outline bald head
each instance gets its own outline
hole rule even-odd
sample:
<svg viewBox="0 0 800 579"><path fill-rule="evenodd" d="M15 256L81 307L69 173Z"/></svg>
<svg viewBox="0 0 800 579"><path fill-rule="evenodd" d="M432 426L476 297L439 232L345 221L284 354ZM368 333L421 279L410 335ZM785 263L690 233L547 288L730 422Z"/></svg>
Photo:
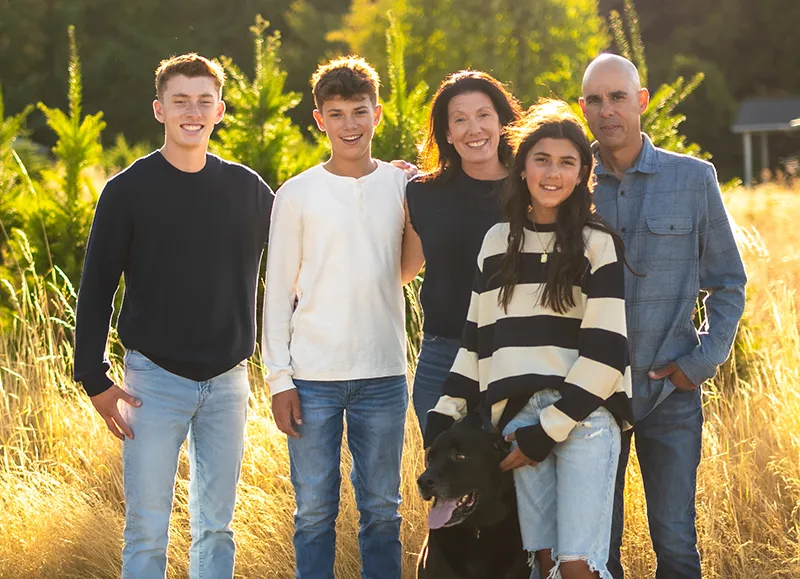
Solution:
<svg viewBox="0 0 800 579"><path fill-rule="evenodd" d="M613 151L632 161L641 149L642 145L641 128L641 116L645 111L649 103L649 92L642 87L637 68L627 59L613 54L603 54L596 58L588 67L583 77L582 94L579 102L590 129L599 144L602 155Z"/></svg>
<svg viewBox="0 0 800 579"><path fill-rule="evenodd" d="M584 96L586 96L587 86L591 84L594 79L609 74L617 75L621 74L625 76L631 84L630 87L633 92L638 92L641 88L641 83L638 71L635 65L629 60L623 57L612 54L601 54L590 63L585 72L582 83L582 89Z"/></svg>

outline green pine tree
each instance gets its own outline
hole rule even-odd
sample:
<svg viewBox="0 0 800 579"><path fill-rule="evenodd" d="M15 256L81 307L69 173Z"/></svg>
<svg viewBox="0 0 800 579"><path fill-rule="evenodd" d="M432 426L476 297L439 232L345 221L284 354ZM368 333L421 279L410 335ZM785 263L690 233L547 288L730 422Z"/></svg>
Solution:
<svg viewBox="0 0 800 579"><path fill-rule="evenodd" d="M383 119L376 132L372 148L373 156L385 160L401 159L413 162L418 158L418 143L426 127L429 108L427 101L429 88L424 81L419 83L409 93L406 77L405 56L407 36L390 10L388 16L388 26L386 30L386 48L388 68L388 98L382 99Z"/></svg>
<svg viewBox="0 0 800 579"><path fill-rule="evenodd" d="M25 121L34 107L30 105L18 114L6 118L2 88L0 86L0 276L9 277L7 269L10 264L9 248L10 238L13 229L22 227L23 220L19 205L19 199L29 179L24 166L13 147L15 141L19 136L26 136ZM0 299L0 309L3 303Z"/></svg>
<svg viewBox="0 0 800 579"><path fill-rule="evenodd" d="M687 82L681 75L670 83L663 84L651 94L650 104L642 117L642 130L648 134L655 145L672 151L708 159L711 155L701 150L699 145L689 142L679 131L680 124L686 119L685 115L676 112L676 108L703 82L704 74L699 71ZM620 55L632 61L638 68L642 86L647 86L648 70L640 30L638 17L633 0L625 0L624 9L624 22L618 11L610 11L609 22L613 38ZM628 31L626 35L626 23Z"/></svg>
<svg viewBox="0 0 800 579"><path fill-rule="evenodd" d="M305 140L300 129L291 123L288 113L302 101L299 93L285 91L286 72L282 70L280 56L280 33L265 34L270 24L259 15L251 29L254 42L254 75L251 81L229 57L221 56L220 60L228 77L224 97L229 109L222 122L223 127L217 132L217 140L211 143L212 150L221 156L246 165L257 171L270 186L276 190L285 180L320 161L327 150L321 139L312 144Z"/></svg>
<svg viewBox="0 0 800 579"><path fill-rule="evenodd" d="M57 160L55 168L42 172L46 183L44 189L45 195L38 196L26 230L33 246L40 271L45 271L47 266L58 265L74 284L79 280L92 216L98 193L89 170L100 162L102 153L100 138L105 125L101 112L91 115L82 115L82 91L81 64L78 56L74 26L68 26L69 64L68 112L49 107L40 102L37 106L44 113L48 127L57 135L57 141L52 150Z"/></svg>

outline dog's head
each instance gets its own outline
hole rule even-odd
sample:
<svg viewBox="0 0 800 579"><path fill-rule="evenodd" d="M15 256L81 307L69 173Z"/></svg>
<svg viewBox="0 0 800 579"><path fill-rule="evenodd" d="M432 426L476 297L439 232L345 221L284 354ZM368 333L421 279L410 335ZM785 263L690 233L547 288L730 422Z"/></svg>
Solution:
<svg viewBox="0 0 800 579"><path fill-rule="evenodd" d="M428 519L430 529L454 526L466 521L473 526L491 525L508 515L508 492L513 496L513 476L511 472L503 473L498 466L508 452L510 448L500 435L462 424L458 424L436 437L428 452L428 467L418 479L418 487L423 499L433 500Z"/></svg>

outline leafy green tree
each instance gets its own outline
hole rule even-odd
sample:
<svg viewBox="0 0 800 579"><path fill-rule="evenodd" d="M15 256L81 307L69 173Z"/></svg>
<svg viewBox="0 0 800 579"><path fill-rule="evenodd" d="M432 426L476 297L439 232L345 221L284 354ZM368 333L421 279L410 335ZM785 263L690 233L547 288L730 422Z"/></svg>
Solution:
<svg viewBox="0 0 800 579"><path fill-rule="evenodd" d="M463 68L473 68L489 72L502 81L510 83L517 97L524 102L532 102L540 96L556 96L570 101L578 97L582 70L591 59L608 46L609 39L603 21L598 14L596 0L539 0L535 2L521 2L514 0L354 0L341 30L329 35L330 39L347 41L351 50L360 54L378 66L382 73L387 69L386 60L377 48L387 25L386 10L391 8L409 38L407 53L411 78L436 87L447 74Z"/></svg>
<svg viewBox="0 0 800 579"><path fill-rule="evenodd" d="M373 156L385 160L401 159L413 162L418 158L418 145L426 126L429 108L427 102L429 87L424 81L420 82L409 92L406 78L405 61L405 53L407 38L391 12L388 16L389 25L386 31L386 48L388 64L388 98L382 99L383 119L376 132L372 148Z"/></svg>
<svg viewBox="0 0 800 579"><path fill-rule="evenodd" d="M194 51L207 56L226 54L236 62L245 63L244 70L250 75L251 38L245 31L257 13L268 14L276 28L285 29L284 15L292 0L238 0L234 3L214 0L138 0L131 2L112 2L108 0L0 0L0 78L6 88L9 111L20 111L26 103L42 101L59 108L66 108L67 56L63 46L62 31L71 23L80 31L82 64L84 75L84 108L91 113L102 110L107 123L109 145L117 133L123 133L131 142L158 142L161 128L153 119L149 104L154 98L153 73L161 60L171 55ZM50 144L54 141L52 134L37 117L32 123L36 140Z"/></svg>
<svg viewBox="0 0 800 579"><path fill-rule="evenodd" d="M704 158L710 158L709 154L702 151L699 145L687 142L686 137L679 132L679 126L686 119L685 115L677 113L675 109L703 82L704 74L698 71L688 82L681 76L670 83L665 83L651 93L650 103L642 118L642 128L651 138L655 145L670 150ZM638 16L632 0L624 0L624 20L616 10L611 12L609 21L615 43L620 54L633 62L638 68L642 86L647 86L649 74L639 26Z"/></svg>
<svg viewBox="0 0 800 579"><path fill-rule="evenodd" d="M136 160L146 155L152 150L149 144L145 143L140 143L130 144L122 134L117 134L113 145L104 149L102 154L101 165L103 172L107 175L113 175L132 164Z"/></svg>
<svg viewBox="0 0 800 579"><path fill-rule="evenodd" d="M18 204L18 199L21 194L27 176L23 165L13 146L16 139L26 134L25 121L33 108L30 104L21 113L5 118L5 112L2 88L0 86L0 271L9 264L7 255L9 239L12 229L21 227L23 223Z"/></svg>
<svg viewBox="0 0 800 579"><path fill-rule="evenodd" d="M636 5L641 21L642 35L647 45L651 78L661 82L681 74L687 77L699 71L705 74L705 81L677 108L688 118L681 126L681 131L711 153L721 177L727 179L742 172L742 142L730 132L740 100L751 97L770 96L780 97L800 95L800 56L797 40L797 24L800 19L800 2L792 0L726 0L722 2L715 0L637 0ZM773 165L780 156L795 154L800 150L796 132L784 136L774 135L769 138ZM601 9L605 12L622 5L623 0L601 0Z"/></svg>
<svg viewBox="0 0 800 579"><path fill-rule="evenodd" d="M347 49L347 42L332 42L327 38L328 32L341 28L342 19L349 9L350 0L294 0L285 14L286 29L282 31L282 58L287 75L287 89L299 92L302 96L301 103L291 111L290 115L294 122L313 134L312 112L314 108L313 97L309 89L309 80L319 64L323 61L344 54Z"/></svg>
<svg viewBox="0 0 800 579"><path fill-rule="evenodd" d="M58 138L53 152L57 160L54 169L43 172L43 177L49 182L44 189L46 196L38 196L27 227L28 235L37 252L37 264L41 270L46 270L46 265L57 264L75 284L79 279L93 210L98 194L89 170L100 162L102 151L100 138L105 125L101 113L83 116L82 111L82 92L81 67L76 44L74 27L68 27L69 46L69 71L68 112L39 103L39 107L45 115L48 125Z"/></svg>
<svg viewBox="0 0 800 579"><path fill-rule="evenodd" d="M258 172L272 188L276 188L290 177L319 162L327 150L320 139L315 143L307 143L298 127L292 124L287 114L302 100L298 93L284 91L286 76L280 65L280 32L265 35L270 23L257 15L256 22L251 28L254 44L254 75L251 81L230 58L224 56L220 59L228 77L225 92L225 99L231 110L223 119L223 127L217 133L217 140L212 142L212 149L223 157L245 164Z"/></svg>

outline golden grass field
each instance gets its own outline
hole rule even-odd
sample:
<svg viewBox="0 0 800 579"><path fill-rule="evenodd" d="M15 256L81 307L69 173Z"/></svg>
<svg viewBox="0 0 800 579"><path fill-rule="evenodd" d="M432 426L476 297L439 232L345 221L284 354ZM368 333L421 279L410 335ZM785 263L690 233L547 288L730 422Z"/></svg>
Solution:
<svg viewBox="0 0 800 579"><path fill-rule="evenodd" d="M798 330L796 289L800 286L800 187L764 186L754 191L734 190L725 197L739 228L737 234L749 273L748 301L733 360L705 390L704 458L699 473L698 522L705 577L731 579L800 578L800 337ZM0 337L0 578L118 578L123 517L120 445L106 430L87 399L68 378L71 347L58 320L70 321L72 300L49 304L42 297L49 280L27 275L31 299L19 304L21 318L13 331ZM237 578L289 578L293 576L292 527L293 503L284 437L277 431L270 416L269 398L255 363L251 367L253 391L243 471L234 526L237 540ZM403 543L406 556L405 577L414 577L414 560L425 532L425 506L417 496L414 481L421 468L420 442L413 414L409 414L404 465ZM652 577L655 563L648 537L641 484L636 468L629 468L624 561L632 579ZM358 578L357 520L349 481L343 487L336 570L340 579ZM184 456L180 469L169 555L169 578L187 576L187 466ZM120 377L120 361L115 359L114 373Z"/></svg>

